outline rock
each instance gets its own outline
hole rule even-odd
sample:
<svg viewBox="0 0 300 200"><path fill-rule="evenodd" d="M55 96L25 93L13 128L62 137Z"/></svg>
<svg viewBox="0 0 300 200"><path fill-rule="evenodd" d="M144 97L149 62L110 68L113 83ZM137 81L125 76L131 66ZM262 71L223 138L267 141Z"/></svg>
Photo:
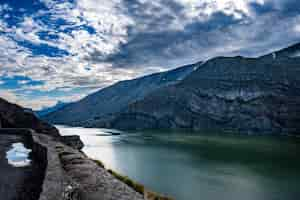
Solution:
<svg viewBox="0 0 300 200"><path fill-rule="evenodd" d="M13 104L12 104L1 98L0 99L0 127L3 128L29 128L34 130L39 133L43 133L49 135L57 137L60 137L59 132L56 128L49 124L41 120L37 117L35 115L32 111L23 108L17 105Z"/></svg>
<svg viewBox="0 0 300 200"><path fill-rule="evenodd" d="M80 150L84 147L84 145L79 136L75 135L71 135L73 136L61 136L61 141L65 144L69 146L70 146L75 149Z"/></svg>
<svg viewBox="0 0 300 200"><path fill-rule="evenodd" d="M69 146L59 142L51 137L41 134L33 134L33 139L35 143L44 148L44 152L48 152L47 156L42 156L47 163L47 168L42 193L39 200L118 200L141 200L143 199L142 195L136 192L131 188L111 175L108 171L94 162L81 152Z"/></svg>
<svg viewBox="0 0 300 200"><path fill-rule="evenodd" d="M50 125L41 121L33 114L16 105L8 103L8 102L0 98L0 115L1 127L0 132L6 134L2 137L16 136L20 136L24 137L25 145L29 145L32 150L31 155L34 162L40 165L33 171L42 175L37 178L31 178L25 181L21 181L19 188L28 188L23 185L37 184L40 188L34 185L37 190L34 197L29 193L25 193L27 197L22 199L32 198L42 200L133 200L143 200L142 195L135 191L127 185L114 177L105 169L90 159L83 153L79 151L83 146L79 136L69 136L59 137L58 131ZM18 178L13 176L15 172L9 177ZM9 193L14 195L15 191Z"/></svg>

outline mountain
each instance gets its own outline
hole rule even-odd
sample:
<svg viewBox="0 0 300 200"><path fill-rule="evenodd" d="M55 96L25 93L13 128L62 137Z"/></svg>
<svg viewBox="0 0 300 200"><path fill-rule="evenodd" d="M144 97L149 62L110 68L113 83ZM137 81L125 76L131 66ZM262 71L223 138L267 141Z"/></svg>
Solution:
<svg viewBox="0 0 300 200"><path fill-rule="evenodd" d="M49 124L38 119L32 111L28 109L26 109L14 104L12 104L1 98L0 99L0 128L29 128L34 130L39 133L42 133L53 136L60 136L58 130L54 127Z"/></svg>
<svg viewBox="0 0 300 200"><path fill-rule="evenodd" d="M68 103L63 102L59 101L58 100L57 104L51 107L47 107L37 111L33 111L37 114L37 116L41 117L49 114L60 109L68 104Z"/></svg>
<svg viewBox="0 0 300 200"><path fill-rule="evenodd" d="M102 127L122 129L189 129L197 131L228 131L237 133L278 134L300 134L300 58L298 54L300 51L300 43L287 48L258 58L230 57L219 57L209 60L200 66L181 81L176 84L161 88L152 92L143 98L129 105L121 111L115 114L101 118L88 125L95 127Z"/></svg>
<svg viewBox="0 0 300 200"><path fill-rule="evenodd" d="M103 117L109 114L112 114L117 112L134 102L143 99L147 95L160 88L178 83L199 66L202 63L197 63L193 65L189 65L165 72L154 74L131 80L122 81L96 92L77 102L68 104L62 108L41 117L51 123L72 125L85 126L89 123L93 123L94 121Z"/></svg>
<svg viewBox="0 0 300 200"><path fill-rule="evenodd" d="M281 50L275 52L270 55L272 55L276 57L287 57L291 58L298 57L300 56L300 43L297 43L297 44L290 46Z"/></svg>

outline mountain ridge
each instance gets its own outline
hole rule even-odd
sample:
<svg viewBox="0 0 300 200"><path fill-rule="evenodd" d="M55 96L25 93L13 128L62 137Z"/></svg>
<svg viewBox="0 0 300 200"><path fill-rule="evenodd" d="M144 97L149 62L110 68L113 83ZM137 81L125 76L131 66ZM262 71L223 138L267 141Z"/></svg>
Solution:
<svg viewBox="0 0 300 200"><path fill-rule="evenodd" d="M196 70L189 74L185 79L178 83L155 91L147 96L142 100L133 103L119 113L100 120L93 124L88 125L92 127L100 127L124 129L179 129L183 128L198 131L208 130L240 132L247 133L276 134L288 134L286 133L298 134L300 129L300 117L297 116L300 111L300 89L298 85L300 84L300 57L290 57L291 53L300 50L300 45L297 44L279 51L276 57L271 54L255 58L247 58L239 56L235 57L218 57L207 61Z"/></svg>
<svg viewBox="0 0 300 200"><path fill-rule="evenodd" d="M37 114L37 116L41 117L45 115L49 114L56 111L56 110L60 109L65 106L69 104L70 103L61 102L63 101L59 101L53 106L47 107L40 110L37 110L33 112Z"/></svg>
<svg viewBox="0 0 300 200"><path fill-rule="evenodd" d="M165 72L157 73L130 80L121 81L112 85L102 89L88 96L77 102L71 103L56 111L41 117L50 123L71 125L80 126L84 126L87 122L98 118L111 113L115 113L119 111L124 107L135 101L142 98L151 92L159 88L167 85L176 83L182 79L197 67L201 62L189 65L188 65Z"/></svg>
<svg viewBox="0 0 300 200"><path fill-rule="evenodd" d="M275 134L298 134L300 129L300 88L300 57L294 56L300 49L300 43L269 54L254 58L249 58L240 56L232 57L218 57L193 65L193 70L177 82L150 90L141 98L137 98L133 101L129 102L118 110L95 117L92 119L84 121L80 125L88 127L100 127L122 129L132 129L136 130L149 129L187 129L197 131L226 131L246 133ZM143 80L143 78L125 82L126 83L133 83L137 80ZM112 103L107 100L107 104Z"/></svg>

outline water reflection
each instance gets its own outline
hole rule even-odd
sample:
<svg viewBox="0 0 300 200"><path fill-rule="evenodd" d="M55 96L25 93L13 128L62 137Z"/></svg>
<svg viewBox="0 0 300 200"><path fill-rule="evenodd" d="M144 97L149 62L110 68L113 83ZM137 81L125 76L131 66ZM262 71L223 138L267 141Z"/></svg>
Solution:
<svg viewBox="0 0 300 200"><path fill-rule="evenodd" d="M30 154L31 150L26 148L25 147L23 143L13 143L11 148L10 150L6 152L6 157L8 161L9 164L15 167L25 167L30 165L31 161L29 158L29 152Z"/></svg>
<svg viewBox="0 0 300 200"><path fill-rule="evenodd" d="M107 129L91 129L59 127L61 134L78 133L85 144L84 152L91 157L103 161L107 168L111 168L136 180L152 190L170 195L179 200L209 200L213 199L248 200L261 200L276 199L293 200L300 195L298 188L300 184L300 166L298 157L300 144L298 140L282 138L278 139L232 136L207 136L184 133L179 134L151 133L124 133L112 136Z"/></svg>

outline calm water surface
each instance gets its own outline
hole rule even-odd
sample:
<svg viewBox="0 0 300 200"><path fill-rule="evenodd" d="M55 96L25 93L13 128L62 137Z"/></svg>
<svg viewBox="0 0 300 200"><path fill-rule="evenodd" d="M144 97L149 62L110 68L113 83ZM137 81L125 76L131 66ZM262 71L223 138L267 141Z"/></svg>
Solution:
<svg viewBox="0 0 300 200"><path fill-rule="evenodd" d="M300 199L300 139L280 137L275 138L271 137L235 136L231 135L216 135L184 133L149 132L131 133L121 132L121 135L110 135L117 131L105 129L93 129L58 126L61 134L66 135L78 134L85 143L84 152L92 158L101 160L107 168L113 169L143 184L150 189L173 197L178 200L217 200L221 199L228 200L293 200Z"/></svg>

